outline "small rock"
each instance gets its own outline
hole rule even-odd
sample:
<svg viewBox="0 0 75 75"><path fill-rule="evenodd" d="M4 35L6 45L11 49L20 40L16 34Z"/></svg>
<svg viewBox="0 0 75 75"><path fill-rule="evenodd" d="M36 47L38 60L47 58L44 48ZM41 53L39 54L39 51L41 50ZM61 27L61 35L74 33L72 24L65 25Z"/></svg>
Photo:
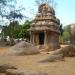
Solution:
<svg viewBox="0 0 75 75"><path fill-rule="evenodd" d="M47 57L41 60L40 62L51 62L60 61L64 61L64 57L63 54L60 54L56 55L50 55Z"/></svg>
<svg viewBox="0 0 75 75"><path fill-rule="evenodd" d="M7 69L18 69L16 67L8 64L2 64L4 65L0 65L0 73L5 73Z"/></svg>

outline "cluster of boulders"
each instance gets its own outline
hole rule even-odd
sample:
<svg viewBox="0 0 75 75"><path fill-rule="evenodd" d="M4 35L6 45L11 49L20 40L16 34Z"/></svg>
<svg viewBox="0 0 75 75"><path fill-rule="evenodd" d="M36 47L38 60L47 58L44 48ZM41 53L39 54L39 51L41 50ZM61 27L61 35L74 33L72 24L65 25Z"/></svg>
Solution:
<svg viewBox="0 0 75 75"><path fill-rule="evenodd" d="M64 61L64 57L74 57L75 55L75 46L73 45L68 45L64 47L54 51L50 52L49 56L43 59L39 60L39 62L51 62L60 61ZM10 48L10 54L19 55L31 54L35 54L40 53L39 49L31 44L24 41L20 42L19 44L17 44L14 46ZM5 75L49 75L46 73L39 72L33 71L28 70L30 71L27 70L18 70L16 67L9 64L2 64L4 65L0 65L0 73L5 73Z"/></svg>
<svg viewBox="0 0 75 75"><path fill-rule="evenodd" d="M75 57L75 46L73 45L68 45L64 47L57 50L51 52L49 56L45 58L40 60L40 62L49 62L60 61L64 61L64 57Z"/></svg>
<svg viewBox="0 0 75 75"><path fill-rule="evenodd" d="M9 48L9 49L8 53L12 55L27 55L36 54L40 53L40 52L39 48L38 48L32 44L24 41L21 41L21 42ZM68 45L64 47L56 50L55 51L51 51L51 54L54 55L63 54L63 56L75 56L75 47L72 45Z"/></svg>
<svg viewBox="0 0 75 75"><path fill-rule="evenodd" d="M51 51L49 56L48 57L41 60L40 62L48 62L59 61L63 61L65 56L74 57L75 55L75 46L73 45L68 45L66 46L61 48L54 51ZM24 41L21 42L13 46L9 49L9 53L7 54L14 55L27 55L36 54L40 53L40 50L35 46L34 45Z"/></svg>
<svg viewBox="0 0 75 75"><path fill-rule="evenodd" d="M20 70L18 69L14 66L7 64L2 64L4 65L0 65L0 73L4 73L6 75L49 75L46 73L40 72L28 70Z"/></svg>

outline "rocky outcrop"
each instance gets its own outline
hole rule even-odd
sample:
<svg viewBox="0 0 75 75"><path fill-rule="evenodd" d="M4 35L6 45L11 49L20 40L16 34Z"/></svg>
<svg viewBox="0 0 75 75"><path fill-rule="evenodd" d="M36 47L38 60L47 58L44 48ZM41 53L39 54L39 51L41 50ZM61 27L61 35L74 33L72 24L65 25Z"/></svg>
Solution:
<svg viewBox="0 0 75 75"><path fill-rule="evenodd" d="M60 61L64 61L64 57L63 54L60 54L56 55L50 55L47 57L39 61L40 62L51 62Z"/></svg>
<svg viewBox="0 0 75 75"><path fill-rule="evenodd" d="M18 69L16 67L8 64L2 64L4 65L0 65L0 73L5 73L7 69Z"/></svg>
<svg viewBox="0 0 75 75"><path fill-rule="evenodd" d="M35 46L27 42L23 41L15 45L10 48L8 54L13 55L26 55L35 54L39 53L39 49Z"/></svg>
<svg viewBox="0 0 75 75"><path fill-rule="evenodd" d="M65 56L71 57L75 56L75 47L73 45L70 45L66 46L57 50L52 52L51 54L55 55L62 54Z"/></svg>

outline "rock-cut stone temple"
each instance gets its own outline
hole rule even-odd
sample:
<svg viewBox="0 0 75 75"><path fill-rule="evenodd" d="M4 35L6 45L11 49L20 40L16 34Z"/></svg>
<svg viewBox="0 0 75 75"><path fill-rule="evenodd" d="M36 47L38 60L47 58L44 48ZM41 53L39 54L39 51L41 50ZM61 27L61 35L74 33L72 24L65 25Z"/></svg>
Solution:
<svg viewBox="0 0 75 75"><path fill-rule="evenodd" d="M56 18L54 9L50 6L47 4L41 4L38 9L38 13L36 14L35 18L32 22L31 26L28 30L30 34L30 43L34 44L35 45L40 47L38 48L43 48L47 50L54 50L60 48L59 39L60 32L59 28L60 24L60 20L57 18Z"/></svg>

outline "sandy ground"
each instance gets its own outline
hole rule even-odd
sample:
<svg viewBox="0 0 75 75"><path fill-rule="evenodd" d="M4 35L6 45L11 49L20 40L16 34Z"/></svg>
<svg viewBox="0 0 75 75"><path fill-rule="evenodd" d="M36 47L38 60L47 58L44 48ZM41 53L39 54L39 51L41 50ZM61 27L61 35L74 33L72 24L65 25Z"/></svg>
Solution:
<svg viewBox="0 0 75 75"><path fill-rule="evenodd" d="M32 55L18 56L11 56L3 55L1 54L8 51L8 48L4 49L6 48L0 48L0 64L9 64L14 65L18 68L21 69L32 70L37 71L46 72L50 75L75 75L75 57L70 58L70 57L65 58L65 61L52 62L44 63L39 63L38 61L43 58L47 57L49 54L42 54ZM4 75L5 74L0 74L0 75Z"/></svg>

